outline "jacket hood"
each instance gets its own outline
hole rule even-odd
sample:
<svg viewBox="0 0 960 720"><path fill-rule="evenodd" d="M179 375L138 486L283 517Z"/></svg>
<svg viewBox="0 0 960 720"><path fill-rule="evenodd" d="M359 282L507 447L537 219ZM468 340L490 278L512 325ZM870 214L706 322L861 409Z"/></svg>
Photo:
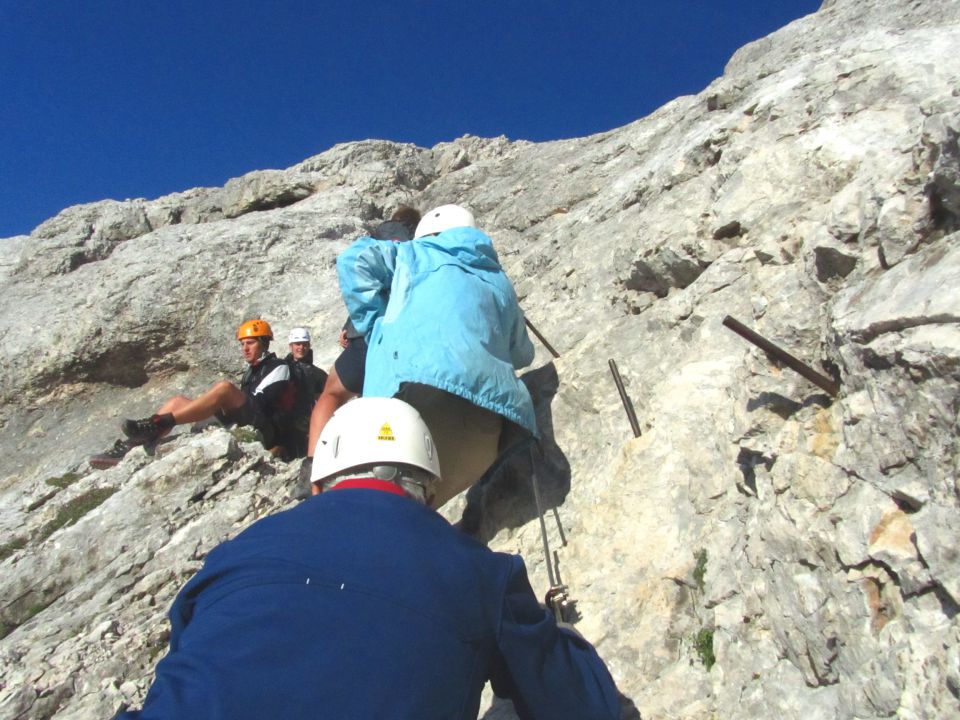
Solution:
<svg viewBox="0 0 960 720"><path fill-rule="evenodd" d="M411 242L419 243L426 247L435 248L452 255L460 262L471 267L484 270L499 271L501 268L497 254L490 237L481 231L474 228L461 227L447 230L437 235L420 238Z"/></svg>

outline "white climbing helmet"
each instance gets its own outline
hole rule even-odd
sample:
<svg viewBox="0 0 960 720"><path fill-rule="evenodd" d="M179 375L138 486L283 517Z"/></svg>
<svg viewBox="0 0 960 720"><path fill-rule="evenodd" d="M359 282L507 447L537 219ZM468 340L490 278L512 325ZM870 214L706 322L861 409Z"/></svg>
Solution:
<svg viewBox="0 0 960 720"><path fill-rule="evenodd" d="M470 211L458 205L448 204L436 208L425 214L419 222L414 235L414 239L436 234L452 228L463 227L476 228L474 216Z"/></svg>
<svg viewBox="0 0 960 720"><path fill-rule="evenodd" d="M296 327L291 330L288 337L288 344L302 342L310 343L311 341L310 335L307 329L302 327Z"/></svg>
<svg viewBox="0 0 960 720"><path fill-rule="evenodd" d="M347 403L337 410L322 431L316 447L311 474L311 483L322 483L333 478L378 465L415 467L425 471L435 479L440 477L440 466L431 433L415 408L396 398L360 397Z"/></svg>

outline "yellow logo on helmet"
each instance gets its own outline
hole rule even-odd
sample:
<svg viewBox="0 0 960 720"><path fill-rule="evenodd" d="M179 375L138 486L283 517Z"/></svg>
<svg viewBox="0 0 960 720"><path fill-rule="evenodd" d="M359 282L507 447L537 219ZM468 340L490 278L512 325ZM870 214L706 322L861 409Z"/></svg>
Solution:
<svg viewBox="0 0 960 720"><path fill-rule="evenodd" d="M384 423L381 427L377 439L383 441L395 441L395 437L389 424L390 423Z"/></svg>

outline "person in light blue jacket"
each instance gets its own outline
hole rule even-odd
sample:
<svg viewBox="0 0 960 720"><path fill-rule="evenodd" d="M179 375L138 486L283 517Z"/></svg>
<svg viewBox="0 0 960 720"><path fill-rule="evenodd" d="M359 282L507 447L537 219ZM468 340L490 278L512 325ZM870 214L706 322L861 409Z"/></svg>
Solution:
<svg viewBox="0 0 960 720"><path fill-rule="evenodd" d="M445 458L444 485L433 504L436 508L478 480L497 458L505 421L529 438L538 436L533 404L526 386L517 377L516 370L532 363L534 352L512 284L503 271L490 238L476 227L472 213L457 205L443 205L423 215L412 241L397 244L361 237L337 258L337 268L342 295L355 328L366 336L368 348L363 396L400 397L418 408L436 438L441 458Z"/></svg>

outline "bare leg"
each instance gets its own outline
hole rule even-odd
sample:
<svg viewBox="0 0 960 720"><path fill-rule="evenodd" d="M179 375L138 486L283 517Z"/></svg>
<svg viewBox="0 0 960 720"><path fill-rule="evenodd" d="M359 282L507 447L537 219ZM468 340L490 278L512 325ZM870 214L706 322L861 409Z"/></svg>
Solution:
<svg viewBox="0 0 960 720"><path fill-rule="evenodd" d="M307 457L313 457L317 442L324 427L337 409L357 395L344 387L334 367L330 371L322 393L315 403L311 414L307 450Z"/></svg>
<svg viewBox="0 0 960 720"><path fill-rule="evenodd" d="M171 413L174 417L175 423L180 424L196 422L210 418L218 411L234 410L242 407L246 400L246 395L230 381L219 381L209 390L192 400L183 396L177 396L169 400L158 410L157 414Z"/></svg>

